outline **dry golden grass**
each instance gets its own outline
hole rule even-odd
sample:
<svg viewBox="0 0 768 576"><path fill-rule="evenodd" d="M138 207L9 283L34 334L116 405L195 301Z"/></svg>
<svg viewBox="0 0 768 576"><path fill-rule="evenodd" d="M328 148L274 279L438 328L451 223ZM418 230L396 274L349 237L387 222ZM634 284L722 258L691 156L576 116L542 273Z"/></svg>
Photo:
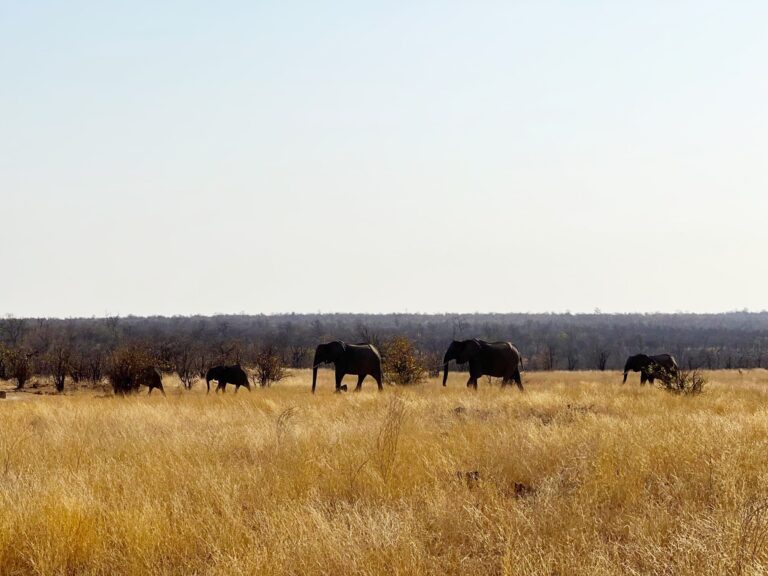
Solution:
<svg viewBox="0 0 768 576"><path fill-rule="evenodd" d="M478 394L464 388L465 375L453 374L445 390L434 380L413 389L387 389L380 395L369 380L360 394L333 395L330 372L323 371L317 396L309 394L310 373L300 372L270 389L206 396L200 389L184 394L172 379L166 379L167 397L100 398L88 391L62 397L19 394L0 401L0 573L5 574L622 574L762 574L768 572L768 514L763 506L768 500L768 371L714 372L703 396L681 397L639 385L636 377L622 387L618 373L527 373L525 393L482 383Z"/></svg>

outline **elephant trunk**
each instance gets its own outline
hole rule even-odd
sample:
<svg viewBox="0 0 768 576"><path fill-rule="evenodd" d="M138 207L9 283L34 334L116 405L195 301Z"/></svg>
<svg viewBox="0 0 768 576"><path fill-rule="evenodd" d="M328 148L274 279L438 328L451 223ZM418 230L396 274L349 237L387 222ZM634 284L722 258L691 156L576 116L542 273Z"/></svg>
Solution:
<svg viewBox="0 0 768 576"><path fill-rule="evenodd" d="M448 374L448 367L450 360L448 354L446 354L443 361L443 369L444 373L443 378L443 383L442 381L443 386L446 386Z"/></svg>
<svg viewBox="0 0 768 576"><path fill-rule="evenodd" d="M316 353L313 360L313 367L312 390L313 395L315 393L317 378L318 366L320 362L318 358L318 354Z"/></svg>
<svg viewBox="0 0 768 576"><path fill-rule="evenodd" d="M628 376L628 372L626 369L623 374L623 384L626 383Z"/></svg>

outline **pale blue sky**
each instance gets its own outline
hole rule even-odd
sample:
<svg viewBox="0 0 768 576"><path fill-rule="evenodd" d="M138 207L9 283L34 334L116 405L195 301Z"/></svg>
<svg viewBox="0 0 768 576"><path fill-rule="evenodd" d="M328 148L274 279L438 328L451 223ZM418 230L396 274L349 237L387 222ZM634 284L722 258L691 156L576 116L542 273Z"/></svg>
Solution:
<svg viewBox="0 0 768 576"><path fill-rule="evenodd" d="M713 311L768 308L768 4L762 1L380 2L148 2L23 2L0 0L0 313L20 315L182 314L227 312L550 311Z"/></svg>

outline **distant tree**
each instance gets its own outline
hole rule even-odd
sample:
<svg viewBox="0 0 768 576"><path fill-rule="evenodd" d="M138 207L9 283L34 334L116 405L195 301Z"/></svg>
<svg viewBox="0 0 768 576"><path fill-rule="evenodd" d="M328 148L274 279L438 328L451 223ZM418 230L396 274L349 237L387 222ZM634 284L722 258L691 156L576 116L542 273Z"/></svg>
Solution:
<svg viewBox="0 0 768 576"><path fill-rule="evenodd" d="M610 356L610 351L602 347L596 347L594 353L594 357L595 367L600 371L605 371L607 366L608 360Z"/></svg>
<svg viewBox="0 0 768 576"><path fill-rule="evenodd" d="M360 323L358 326L358 338L360 342L368 343L373 345L378 348L380 348L382 344L380 336L376 333L371 330L367 325Z"/></svg>
<svg viewBox="0 0 768 576"><path fill-rule="evenodd" d="M188 390L192 388L193 382L196 376L195 361L195 354L192 342L188 338L169 346L167 362L168 366L167 370L175 372L179 377L184 388Z"/></svg>
<svg viewBox="0 0 768 576"><path fill-rule="evenodd" d="M5 343L10 347L14 348L20 345L27 331L27 323L25 319L17 318L9 314L5 319L0 320L0 335Z"/></svg>
<svg viewBox="0 0 768 576"><path fill-rule="evenodd" d="M48 374L52 377L56 391L60 393L64 391L66 376L71 372L72 368L71 360L72 356L72 349L70 344L65 342L60 342L53 345L49 351L45 354L44 363Z"/></svg>
<svg viewBox="0 0 768 576"><path fill-rule="evenodd" d="M304 364L304 362L308 355L308 351L306 347L299 345L292 345L289 349L288 353L289 359L290 367L296 369L301 368Z"/></svg>
<svg viewBox="0 0 768 576"><path fill-rule="evenodd" d="M6 359L7 349L4 345L0 343L0 380L4 380L8 378L7 372L7 368Z"/></svg>
<svg viewBox="0 0 768 576"><path fill-rule="evenodd" d="M204 378L208 369L212 366L211 357L203 348L197 351L194 357L194 361L193 365L195 371L200 378Z"/></svg>
<svg viewBox="0 0 768 576"><path fill-rule="evenodd" d="M567 368L569 371L573 371L577 370L578 366L579 360L578 352L573 348L569 348L566 354Z"/></svg>
<svg viewBox="0 0 768 576"><path fill-rule="evenodd" d="M94 348L86 356L87 377L94 386L100 383L104 374L105 355L99 346Z"/></svg>
<svg viewBox="0 0 768 576"><path fill-rule="evenodd" d="M5 359L7 375L10 379L15 379L17 383L16 387L18 390L23 389L26 383L32 375L32 359L34 352L22 347L10 347L6 349Z"/></svg>
<svg viewBox="0 0 768 576"><path fill-rule="evenodd" d="M543 349L543 369L546 371L551 371L555 369L556 361L557 354L555 345L551 343L545 343Z"/></svg>

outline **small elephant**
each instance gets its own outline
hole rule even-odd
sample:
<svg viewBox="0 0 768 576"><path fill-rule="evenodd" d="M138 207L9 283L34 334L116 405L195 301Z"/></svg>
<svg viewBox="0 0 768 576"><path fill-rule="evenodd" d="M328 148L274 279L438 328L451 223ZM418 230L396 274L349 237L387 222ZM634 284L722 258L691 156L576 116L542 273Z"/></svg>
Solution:
<svg viewBox="0 0 768 576"><path fill-rule="evenodd" d="M358 375L358 381L354 391L359 391L366 376L370 375L376 380L379 392L383 390L381 364L381 358L377 349L372 344L347 344L341 340L317 345L313 365L312 393L315 393L318 365L325 363L333 363L335 367L336 392L347 391L347 386L341 383L346 374Z"/></svg>
<svg viewBox="0 0 768 576"><path fill-rule="evenodd" d="M641 385L649 381L652 385L656 378L666 382L675 377L678 371L678 365L674 357L669 354L662 354L650 356L645 354L638 354L629 357L625 364L622 383L626 383L629 371L637 372L641 372Z"/></svg>
<svg viewBox="0 0 768 576"><path fill-rule="evenodd" d="M136 380L138 386L144 385L149 388L148 395L151 395L151 393L154 388L158 388L163 395L165 394L162 382L162 375L157 369L151 366L143 368L137 375Z"/></svg>
<svg viewBox="0 0 768 576"><path fill-rule="evenodd" d="M466 386L472 387L476 390L478 386L477 380L484 375L502 378L502 388L514 380L519 390L523 390L519 366L522 362L522 358L517 348L509 342L488 342L476 339L460 341L453 341L446 352L443 361L444 369L443 386L447 385L448 365L451 360L455 360L459 364L469 363L470 376Z"/></svg>
<svg viewBox="0 0 768 576"><path fill-rule="evenodd" d="M246 373L238 363L234 365L221 365L212 367L207 371L205 376L207 387L207 393L210 393L210 382L213 380L217 381L216 393L220 391L225 392L225 388L228 383L236 385L236 393L241 385L250 391L252 390Z"/></svg>

